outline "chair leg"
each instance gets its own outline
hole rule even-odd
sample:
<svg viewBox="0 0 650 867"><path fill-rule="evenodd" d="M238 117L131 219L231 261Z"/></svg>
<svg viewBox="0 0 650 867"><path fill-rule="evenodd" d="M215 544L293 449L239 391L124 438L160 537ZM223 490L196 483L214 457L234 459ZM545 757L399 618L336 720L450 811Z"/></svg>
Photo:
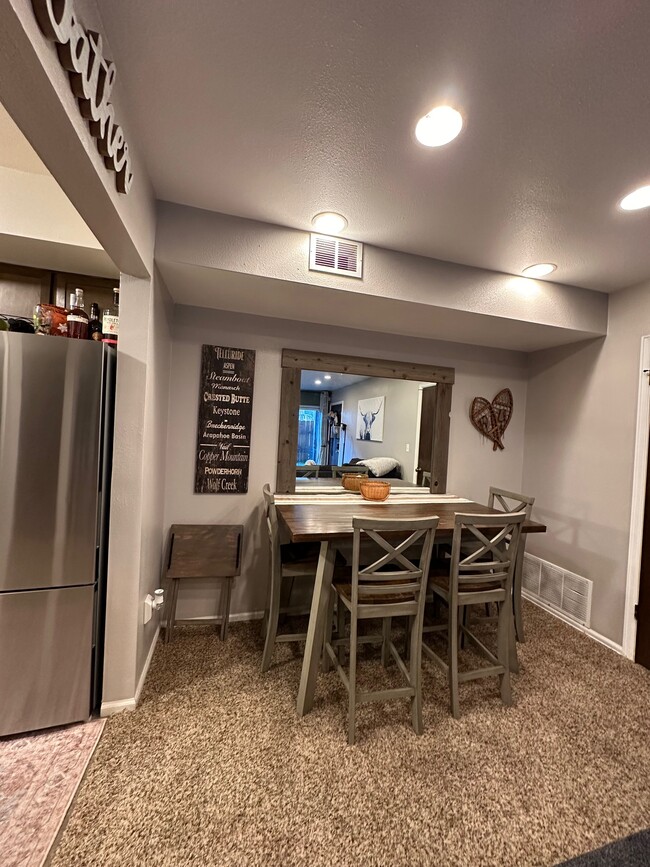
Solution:
<svg viewBox="0 0 650 867"><path fill-rule="evenodd" d="M172 579L171 591L168 600L168 606L166 612L166 618L165 641L166 644L170 643L175 623L177 602L179 585L180 581L177 579Z"/></svg>
<svg viewBox="0 0 650 867"><path fill-rule="evenodd" d="M271 581L269 578L269 582L265 607L261 628L261 637L265 640L267 635L269 624L269 617L271 594Z"/></svg>
<svg viewBox="0 0 650 867"><path fill-rule="evenodd" d="M410 617L410 684L414 689L414 695L411 701L411 716L413 729L418 736L423 733L421 678L422 630L422 620L418 617L416 618Z"/></svg>
<svg viewBox="0 0 650 867"><path fill-rule="evenodd" d="M462 609L462 614L461 621L463 626L467 628L469 621L469 606L465 605ZM461 628L459 631L459 649L462 650L465 648L466 642L464 633Z"/></svg>
<svg viewBox="0 0 650 867"><path fill-rule="evenodd" d="M222 641L226 641L229 623L229 617L231 594L233 579L227 578L225 581L225 587L222 582L222 588L221 592L222 596L222 613L221 634L220 636Z"/></svg>
<svg viewBox="0 0 650 867"><path fill-rule="evenodd" d="M334 610L337 599L337 593L332 586L330 593L330 599L328 613L325 627L323 645L322 657L321 664L323 673L329 672L331 667L331 661L329 655L326 650L326 644L331 644L333 628Z"/></svg>
<svg viewBox="0 0 650 867"><path fill-rule="evenodd" d="M351 620L350 643L349 685L349 701L348 724L348 743L352 746L355 742L356 695L356 674L357 652L357 619L356 612L352 612Z"/></svg>
<svg viewBox="0 0 650 867"><path fill-rule="evenodd" d="M518 659L516 635L515 621L514 614L511 613L508 626L509 648L509 665L510 673L518 674L520 672L520 668Z"/></svg>
<svg viewBox="0 0 650 867"><path fill-rule="evenodd" d="M458 688L459 688L458 677L458 647L459 643L458 634L458 606L450 604L449 609L448 644L448 653L449 675L450 699L451 711L454 718L460 718Z"/></svg>
<svg viewBox="0 0 650 867"><path fill-rule="evenodd" d="M271 578L271 583L269 605L268 623L262 660L262 672L267 672L271 664L277 632L280 606L281 579L275 581Z"/></svg>
<svg viewBox="0 0 650 867"><path fill-rule="evenodd" d="M522 605L522 576L524 548L523 537L519 548L513 582L513 604L516 638L521 644L525 642Z"/></svg>
<svg viewBox="0 0 650 867"><path fill-rule="evenodd" d="M512 621L512 617L509 600L504 601L506 602L499 603L499 614L497 644L498 648L498 657L499 661L504 667L505 671L500 677L501 696L502 700L505 705L512 705L512 700L510 682L509 657L510 649L510 632Z"/></svg>
<svg viewBox="0 0 650 867"><path fill-rule="evenodd" d="M404 654L404 659L407 663L410 659L411 646L410 639L411 632L413 625L413 616L407 616L406 619L405 647Z"/></svg>
<svg viewBox="0 0 650 867"><path fill-rule="evenodd" d="M345 636L345 605L339 600L337 607L337 639L343 639ZM343 665L345 660L345 649L343 645L339 645L338 650L338 660L340 665Z"/></svg>
<svg viewBox="0 0 650 867"><path fill-rule="evenodd" d="M391 637L391 630L392 618L387 617L382 620L382 642L381 659L383 667L385 668L389 665L390 655L389 644Z"/></svg>

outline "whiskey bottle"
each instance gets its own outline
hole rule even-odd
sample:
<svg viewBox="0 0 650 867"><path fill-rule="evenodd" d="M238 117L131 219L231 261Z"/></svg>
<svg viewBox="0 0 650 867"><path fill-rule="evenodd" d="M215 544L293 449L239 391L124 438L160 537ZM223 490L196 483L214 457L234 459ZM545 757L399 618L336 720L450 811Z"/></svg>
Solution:
<svg viewBox="0 0 650 867"><path fill-rule="evenodd" d="M89 337L96 341L101 341L103 337L102 329L102 325L100 321L100 310L98 304L93 302L91 305L90 319L89 324Z"/></svg>
<svg viewBox="0 0 650 867"><path fill-rule="evenodd" d="M83 302L83 290L77 287L73 296L71 296L71 308L67 317L67 334L68 338L79 339L88 339L89 323L89 318L84 309Z"/></svg>
<svg viewBox="0 0 650 867"><path fill-rule="evenodd" d="M102 324L103 342L116 347L118 342L119 320L119 288L114 288L113 293L113 305L104 310Z"/></svg>

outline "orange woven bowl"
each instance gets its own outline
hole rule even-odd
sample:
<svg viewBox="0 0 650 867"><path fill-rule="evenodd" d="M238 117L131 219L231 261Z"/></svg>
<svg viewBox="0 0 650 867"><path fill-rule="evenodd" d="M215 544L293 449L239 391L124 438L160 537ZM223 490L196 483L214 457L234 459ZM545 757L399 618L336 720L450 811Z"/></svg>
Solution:
<svg viewBox="0 0 650 867"><path fill-rule="evenodd" d="M360 491L363 498L367 500L380 501L387 499L391 489L390 483L385 481L371 480L365 480L360 483Z"/></svg>
<svg viewBox="0 0 650 867"><path fill-rule="evenodd" d="M342 476L342 484L345 489L352 492L359 492L361 482L367 479L367 475L363 474L344 473Z"/></svg>

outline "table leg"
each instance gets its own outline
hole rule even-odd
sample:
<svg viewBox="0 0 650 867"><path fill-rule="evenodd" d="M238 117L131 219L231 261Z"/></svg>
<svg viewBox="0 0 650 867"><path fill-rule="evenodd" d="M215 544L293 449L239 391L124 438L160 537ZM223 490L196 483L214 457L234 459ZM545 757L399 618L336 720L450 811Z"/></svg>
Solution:
<svg viewBox="0 0 650 867"><path fill-rule="evenodd" d="M522 603L522 590L523 566L526 538L526 534L521 533L513 584L513 606L516 637L517 641L525 643L523 620Z"/></svg>
<svg viewBox="0 0 650 867"><path fill-rule="evenodd" d="M229 622L229 617L231 593L233 580L232 578L225 579L225 586L223 582L222 583L221 593L222 597L221 602L222 608L221 639L222 641L226 641Z"/></svg>
<svg viewBox="0 0 650 867"><path fill-rule="evenodd" d="M334 545L327 542L321 542L319 558L313 594L297 702L297 712L300 717L312 710L320 659L322 650L326 618L328 614L330 593L336 552Z"/></svg>

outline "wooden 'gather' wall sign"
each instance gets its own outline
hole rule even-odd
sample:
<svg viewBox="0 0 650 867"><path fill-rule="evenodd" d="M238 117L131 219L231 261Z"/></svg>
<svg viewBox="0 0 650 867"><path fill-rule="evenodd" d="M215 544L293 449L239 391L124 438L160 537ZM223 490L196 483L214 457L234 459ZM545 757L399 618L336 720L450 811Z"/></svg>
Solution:
<svg viewBox="0 0 650 867"><path fill-rule="evenodd" d="M81 115L89 121L89 128L107 168L116 173L116 185L118 192L128 194L133 178L129 148L122 129L116 122L114 109L109 99L114 84L116 72L114 62L103 57L101 36L96 32L84 29L77 17L71 0L32 0L33 9L40 28L46 38L56 43L60 64L68 71L72 90L77 99Z"/></svg>
<svg viewBox="0 0 650 867"><path fill-rule="evenodd" d="M502 438L512 416L513 410L513 397L510 389L506 388L498 393L491 402L483 397L474 397L470 409L470 420L477 430L493 442L493 450L504 449Z"/></svg>

